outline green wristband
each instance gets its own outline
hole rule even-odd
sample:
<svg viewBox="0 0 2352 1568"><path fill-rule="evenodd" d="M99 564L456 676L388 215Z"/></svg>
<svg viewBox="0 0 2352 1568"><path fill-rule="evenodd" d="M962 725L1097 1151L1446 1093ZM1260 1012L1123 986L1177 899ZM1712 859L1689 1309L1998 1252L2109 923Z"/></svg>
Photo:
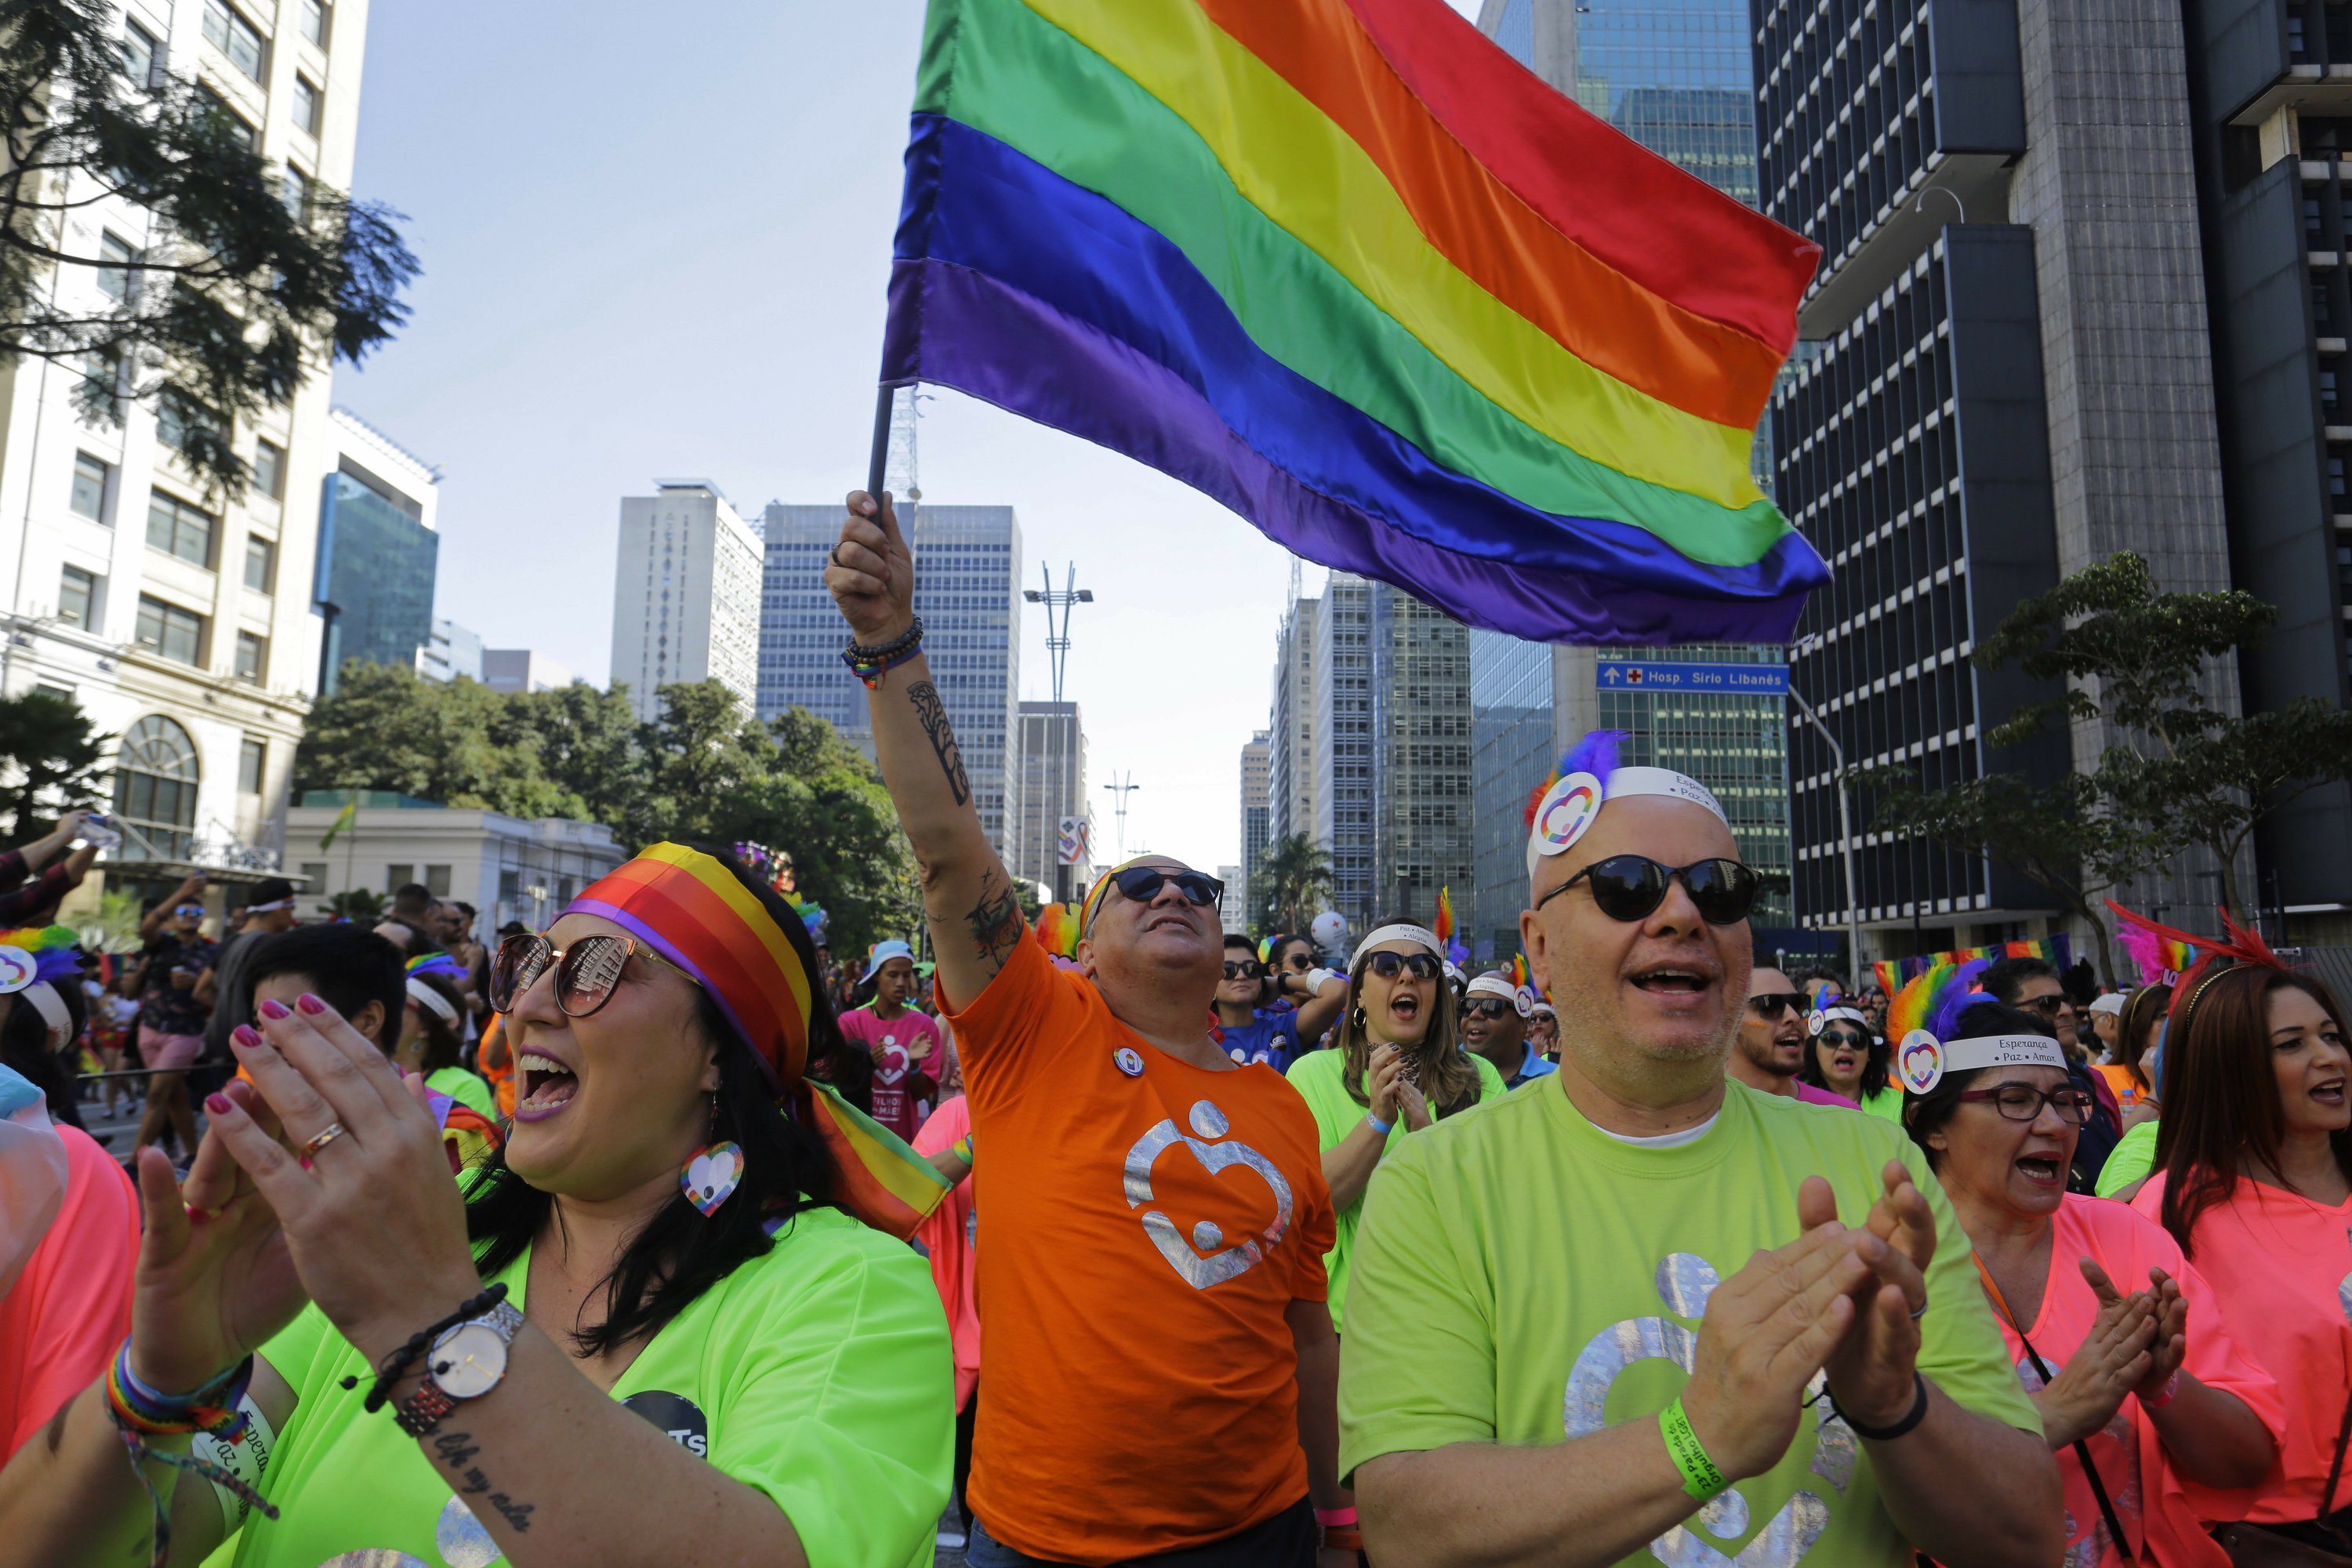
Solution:
<svg viewBox="0 0 2352 1568"><path fill-rule="evenodd" d="M1679 1396L1658 1417L1666 1451L1684 1479L1684 1491L1702 1504L1731 1487L1731 1479L1725 1475L1706 1452L1689 1421Z"/></svg>

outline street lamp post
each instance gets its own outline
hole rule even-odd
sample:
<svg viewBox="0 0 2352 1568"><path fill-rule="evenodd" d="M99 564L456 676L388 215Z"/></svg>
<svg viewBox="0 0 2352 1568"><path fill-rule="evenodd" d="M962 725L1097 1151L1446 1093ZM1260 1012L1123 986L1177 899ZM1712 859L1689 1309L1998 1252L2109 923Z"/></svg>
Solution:
<svg viewBox="0 0 2352 1568"><path fill-rule="evenodd" d="M1129 796L1140 786L1132 782L1132 773L1130 769L1125 776L1125 782L1106 783L1102 787L1114 792L1117 797L1115 811L1118 824L1118 853L1124 860L1124 827ZM1114 781L1119 780L1120 775L1114 773Z"/></svg>
<svg viewBox="0 0 2352 1568"><path fill-rule="evenodd" d="M1092 590L1075 587L1075 563L1066 563L1065 588L1055 591L1051 581L1050 565L1040 563L1044 590L1024 590L1024 601L1045 607L1052 699L1057 710L1053 719L1057 727L1066 717L1057 711L1063 700L1066 658L1070 649L1069 617L1073 605L1093 603ZM1055 850L1054 879L1055 901L1066 903L1071 899L1071 867L1060 858L1058 817L1070 805L1076 781L1070 776L1075 762L1076 724L1073 720L1066 738L1073 743L1058 747L1055 798L1057 804L1054 837ZM1085 816L1085 801L1077 801L1077 815Z"/></svg>
<svg viewBox="0 0 2352 1568"><path fill-rule="evenodd" d="M1812 705L1797 689L1792 680L1788 689L1789 696L1830 749L1837 776L1849 955L1849 981L1859 989L1862 957L1857 883L1854 869L1850 793L1843 748Z"/></svg>

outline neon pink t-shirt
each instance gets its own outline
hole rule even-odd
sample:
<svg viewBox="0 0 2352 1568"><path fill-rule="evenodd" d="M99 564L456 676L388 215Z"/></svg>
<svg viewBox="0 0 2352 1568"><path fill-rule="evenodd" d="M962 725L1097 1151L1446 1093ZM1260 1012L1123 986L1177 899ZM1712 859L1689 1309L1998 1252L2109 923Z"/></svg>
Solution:
<svg viewBox="0 0 2352 1568"><path fill-rule="evenodd" d="M927 1248L932 1275L950 1326L954 1363L956 1406L961 1411L971 1398L980 1369L980 1325L976 1309L973 1265L977 1226L972 1182L969 1177L956 1185L917 1229L916 1237ZM917 1152L928 1156L947 1150L971 1133L971 1115L965 1097L959 1094L941 1102L911 1141Z"/></svg>
<svg viewBox="0 0 2352 1568"><path fill-rule="evenodd" d="M1795 1085L1796 1098L1806 1103L1834 1106L1860 1110L1858 1101L1799 1080Z"/></svg>
<svg viewBox="0 0 2352 1568"><path fill-rule="evenodd" d="M58 1125L68 1157L68 1186L59 1213L11 1289L0 1300L0 1463L101 1373L130 1331L132 1281L140 1224L135 1191L124 1172L92 1138L74 1127Z"/></svg>
<svg viewBox="0 0 2352 1568"><path fill-rule="evenodd" d="M2249 1521L2269 1523L2308 1521L2318 1513L2352 1382L2352 1201L2329 1206L2252 1180L2241 1179L2230 1199L2205 1210L2193 1228L2192 1256L2239 1344L2276 1380L2284 1406L2279 1463L2252 1491L2219 1495L2240 1500ZM2141 1188L2131 1206L2153 1222L2159 1217L2166 1174L2160 1171ZM2352 1481L2338 1485L2336 1507L2352 1503Z"/></svg>
<svg viewBox="0 0 2352 1568"><path fill-rule="evenodd" d="M909 1142L928 1115L938 1092L935 1074L939 1058L939 1035L935 1023L921 1012L907 1008L887 1022L877 1017L869 1005L845 1013L839 1018L844 1036L866 1045L876 1063L871 1090L873 1118Z"/></svg>
<svg viewBox="0 0 2352 1568"><path fill-rule="evenodd" d="M2079 1258L2092 1258L2121 1293L2150 1288L2149 1269L2160 1268L2179 1281L2189 1309L2185 1372L2208 1386L2240 1398L2275 1436L2285 1416L2282 1398L2274 1380L2233 1341L2220 1306L2201 1273L2184 1260L2168 1233L2120 1203L2067 1194L2054 1217L2050 1271L2038 1315L2025 1334L2054 1378L2086 1338L2099 1313L2098 1298L2080 1270ZM2200 1523L2200 1507L2217 1496L2200 1489L2197 1501L2185 1495L2186 1483L2173 1472L2152 1421L2135 1395L2128 1395L2106 1427L2084 1441L2112 1503L2137 1556L2173 1568L2189 1564L2226 1564L2228 1557ZM2068 1568L2115 1568L2122 1563L2075 1449L2071 1446L2056 1454L2065 1493ZM2032 1393L2044 1385L2015 1330L1996 1311L2022 1384ZM2245 1494L2217 1494L2238 1500L2203 1517L2235 1518L2243 1510Z"/></svg>

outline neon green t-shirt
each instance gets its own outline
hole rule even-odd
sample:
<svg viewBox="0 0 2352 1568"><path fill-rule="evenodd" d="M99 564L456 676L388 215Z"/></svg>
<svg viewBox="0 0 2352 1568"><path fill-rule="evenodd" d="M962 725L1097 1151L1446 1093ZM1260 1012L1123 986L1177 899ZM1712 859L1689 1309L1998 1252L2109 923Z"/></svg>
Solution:
<svg viewBox="0 0 2352 1568"><path fill-rule="evenodd" d="M1901 1127L1904 1093L1899 1085L1891 1082L1876 1093L1864 1096L1859 1101L1861 1108L1870 1114L1880 1117Z"/></svg>
<svg viewBox="0 0 2352 1568"><path fill-rule="evenodd" d="M2153 1170L2159 1121L2151 1120L2128 1128L2110 1152L2095 1184L2095 1195L2104 1198L2114 1197L2124 1188L2148 1176Z"/></svg>
<svg viewBox="0 0 2352 1568"><path fill-rule="evenodd" d="M621 1377L611 1394L732 1478L768 1495L789 1519L815 1568L918 1568L931 1562L934 1530L950 1494L955 1413L949 1331L926 1264L908 1247L831 1208L803 1211L766 1257L744 1263L662 1329ZM300 1403L278 1436L259 1490L282 1510L275 1524L255 1510L209 1561L206 1568L315 1568L332 1562L397 1568L486 1568L499 1548L388 1411L362 1413L373 1370L312 1306L261 1352L297 1391ZM499 1276L522 1307L529 1253ZM344 1374L359 1375L356 1390L336 1386Z"/></svg>
<svg viewBox="0 0 2352 1568"><path fill-rule="evenodd" d="M1970 1262L1970 1245L1916 1146L1883 1121L1728 1085L1721 1114L1697 1139L1678 1147L1634 1147L1610 1138L1580 1114L1553 1078L1436 1125L1390 1155L1370 1191L1362 1222L1339 1392L1341 1475L1383 1454L1466 1443L1544 1445L1655 1415L1681 1391L1695 1354L1696 1328L1709 1293L1757 1253L1798 1238L1797 1188L1811 1173L1830 1180L1845 1221L1857 1225L1884 1189L1879 1173L1890 1156L1906 1162L1934 1211L1939 1244L1929 1267L1919 1369L1961 1406L2039 1434L2039 1418L2016 1377ZM1623 1563L1726 1568L1736 1561L1906 1568L1911 1557L1877 1498L1869 1458L1843 1424L1819 1426L1827 1404L1804 1413L1796 1439L1775 1469L1739 1484Z"/></svg>
<svg viewBox="0 0 2352 1568"><path fill-rule="evenodd" d="M488 1084L478 1075L461 1067L450 1066L438 1070L425 1079L426 1088L447 1096L494 1122L499 1118L495 1100Z"/></svg>
<svg viewBox="0 0 2352 1568"><path fill-rule="evenodd" d="M1319 1148L1327 1151L1346 1138L1367 1114L1367 1108L1351 1098L1343 1081L1344 1051L1320 1048L1295 1060L1286 1076L1311 1110L1318 1126ZM1335 1330L1339 1329L1348 1287L1349 1271L1362 1206L1362 1200L1337 1213L1336 1242L1324 1259L1328 1284L1328 1309ZM1464 1052L1477 1072L1481 1102L1507 1093L1503 1080L1492 1065L1474 1052ZM1401 1114L1391 1131L1381 1160L1385 1164L1408 1134Z"/></svg>

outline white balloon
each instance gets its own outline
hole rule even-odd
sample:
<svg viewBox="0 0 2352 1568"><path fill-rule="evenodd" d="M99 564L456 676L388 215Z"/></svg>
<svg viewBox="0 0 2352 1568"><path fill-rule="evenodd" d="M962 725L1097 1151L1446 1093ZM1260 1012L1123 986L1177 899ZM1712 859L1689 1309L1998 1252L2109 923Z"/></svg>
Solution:
<svg viewBox="0 0 2352 1568"><path fill-rule="evenodd" d="M1337 910L1327 910L1315 917L1310 928L1311 935L1318 949L1328 953L1337 952L1342 949L1348 934L1348 922Z"/></svg>

